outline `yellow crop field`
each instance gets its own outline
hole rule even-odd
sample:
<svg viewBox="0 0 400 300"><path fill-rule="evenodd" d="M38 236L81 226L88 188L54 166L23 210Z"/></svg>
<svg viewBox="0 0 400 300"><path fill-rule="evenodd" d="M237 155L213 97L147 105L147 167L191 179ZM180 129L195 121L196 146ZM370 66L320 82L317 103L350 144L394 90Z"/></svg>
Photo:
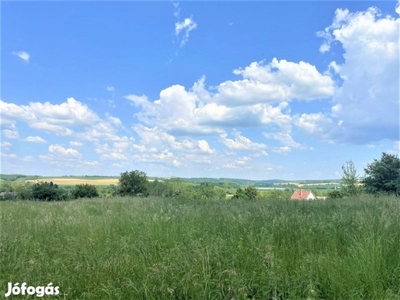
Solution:
<svg viewBox="0 0 400 300"><path fill-rule="evenodd" d="M118 178L93 179L77 178L42 178L44 179L34 180L26 180L26 182L32 182L32 183L44 181L50 182L51 180L54 184L61 185L71 185L83 184L98 185L96 186L104 185L102 186L111 185L117 185L119 181Z"/></svg>

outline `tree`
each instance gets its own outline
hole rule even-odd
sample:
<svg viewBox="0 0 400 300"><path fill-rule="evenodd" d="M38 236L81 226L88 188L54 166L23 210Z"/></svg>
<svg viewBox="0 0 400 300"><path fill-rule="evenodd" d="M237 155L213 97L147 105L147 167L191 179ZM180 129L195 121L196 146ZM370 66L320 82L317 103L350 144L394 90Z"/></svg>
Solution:
<svg viewBox="0 0 400 300"><path fill-rule="evenodd" d="M342 185L342 194L346 195L347 196L351 196L356 195L361 193L361 189L358 185L359 182L357 172L353 162L351 160L345 163L347 164L342 166L343 174L341 185Z"/></svg>
<svg viewBox="0 0 400 300"><path fill-rule="evenodd" d="M87 184L79 184L75 186L72 192L72 195L74 199L83 198L87 198L98 197L99 195L96 186Z"/></svg>
<svg viewBox="0 0 400 300"><path fill-rule="evenodd" d="M135 196L148 196L148 182L146 173L138 170L129 172L127 171L120 174L121 176L119 180L119 187L118 191L119 195L126 196L126 195Z"/></svg>
<svg viewBox="0 0 400 300"><path fill-rule="evenodd" d="M259 193L257 189L253 186L249 186L244 189L240 188L237 189L235 194L232 198L232 199L236 199L253 200L259 197Z"/></svg>
<svg viewBox="0 0 400 300"><path fill-rule="evenodd" d="M383 153L381 159L379 160L374 159L373 163L368 164L364 170L366 175L363 181L366 192L374 194L381 193L385 193L394 194L398 196L400 195L400 160L398 156L385 153Z"/></svg>

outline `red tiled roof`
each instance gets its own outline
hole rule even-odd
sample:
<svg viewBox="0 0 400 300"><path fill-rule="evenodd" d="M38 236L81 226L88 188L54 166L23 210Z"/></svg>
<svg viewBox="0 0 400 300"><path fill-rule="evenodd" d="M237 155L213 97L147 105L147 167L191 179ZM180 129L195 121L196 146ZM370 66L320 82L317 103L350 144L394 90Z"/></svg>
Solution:
<svg viewBox="0 0 400 300"><path fill-rule="evenodd" d="M310 190L305 190L299 189L301 190L296 190L291 197L291 200L299 200L306 199L312 191Z"/></svg>

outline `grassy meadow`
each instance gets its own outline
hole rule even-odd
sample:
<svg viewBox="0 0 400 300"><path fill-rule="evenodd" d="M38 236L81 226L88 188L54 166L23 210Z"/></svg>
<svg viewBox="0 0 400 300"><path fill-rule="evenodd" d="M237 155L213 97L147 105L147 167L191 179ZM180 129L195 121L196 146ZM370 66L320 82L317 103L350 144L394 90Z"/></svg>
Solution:
<svg viewBox="0 0 400 300"><path fill-rule="evenodd" d="M60 287L60 295L48 297L59 299L325 299L400 299L400 198L363 196L358 198L320 201L241 201L237 200L217 201L190 201L162 198L105 198L58 202L8 201L0 202L1 247L0 294L4 295L7 290L7 282L26 282L32 286L46 285L50 282ZM16 300L25 296L15 296Z"/></svg>

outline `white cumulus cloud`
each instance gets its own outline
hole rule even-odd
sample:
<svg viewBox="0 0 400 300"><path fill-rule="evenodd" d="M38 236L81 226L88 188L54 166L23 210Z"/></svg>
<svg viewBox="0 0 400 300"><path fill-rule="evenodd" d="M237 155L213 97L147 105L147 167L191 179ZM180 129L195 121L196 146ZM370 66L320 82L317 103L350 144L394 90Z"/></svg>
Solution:
<svg viewBox="0 0 400 300"><path fill-rule="evenodd" d="M49 153L51 153L55 155L59 155L62 157L75 157L79 158L82 156L77 150L70 148L65 148L60 145L56 144L53 144L49 146Z"/></svg>
<svg viewBox="0 0 400 300"><path fill-rule="evenodd" d="M334 92L334 82L330 76L322 74L312 65L306 62L301 61L298 63L273 58L271 62L265 65L263 62L254 62L243 69L238 69L234 70L234 74L243 76L243 80L231 81L225 81L218 86L218 97L219 101L224 103L228 102L232 105L246 105L256 103L277 102L295 100L311 100L331 97Z"/></svg>
<svg viewBox="0 0 400 300"><path fill-rule="evenodd" d="M332 24L317 34L325 39L321 47L322 52L329 51L332 44L337 43L341 45L344 51L342 64L331 62L330 67L343 81L336 91L332 98L333 104L331 114L325 117L332 119L332 125L325 134L334 140L356 143L368 143L384 139L398 139L399 133L399 27L400 19L387 15L383 16L379 9L371 7L365 11L351 13L348 9L337 9ZM302 126L310 131L313 126L303 122ZM322 129L313 128L313 133ZM309 115L308 120L316 117ZM297 121L304 121L304 116Z"/></svg>
<svg viewBox="0 0 400 300"><path fill-rule="evenodd" d="M75 136L83 140L91 141L108 140L116 141L123 137L118 136L118 129L123 127L120 119L107 114L104 119L101 118L85 104L73 98L69 98L61 104L53 104L49 102L30 102L29 105L19 105L0 100L0 109L2 113L2 125L10 128L3 135L11 137L17 122L23 122L35 130L42 131L60 136ZM19 137L14 133L15 138Z"/></svg>

